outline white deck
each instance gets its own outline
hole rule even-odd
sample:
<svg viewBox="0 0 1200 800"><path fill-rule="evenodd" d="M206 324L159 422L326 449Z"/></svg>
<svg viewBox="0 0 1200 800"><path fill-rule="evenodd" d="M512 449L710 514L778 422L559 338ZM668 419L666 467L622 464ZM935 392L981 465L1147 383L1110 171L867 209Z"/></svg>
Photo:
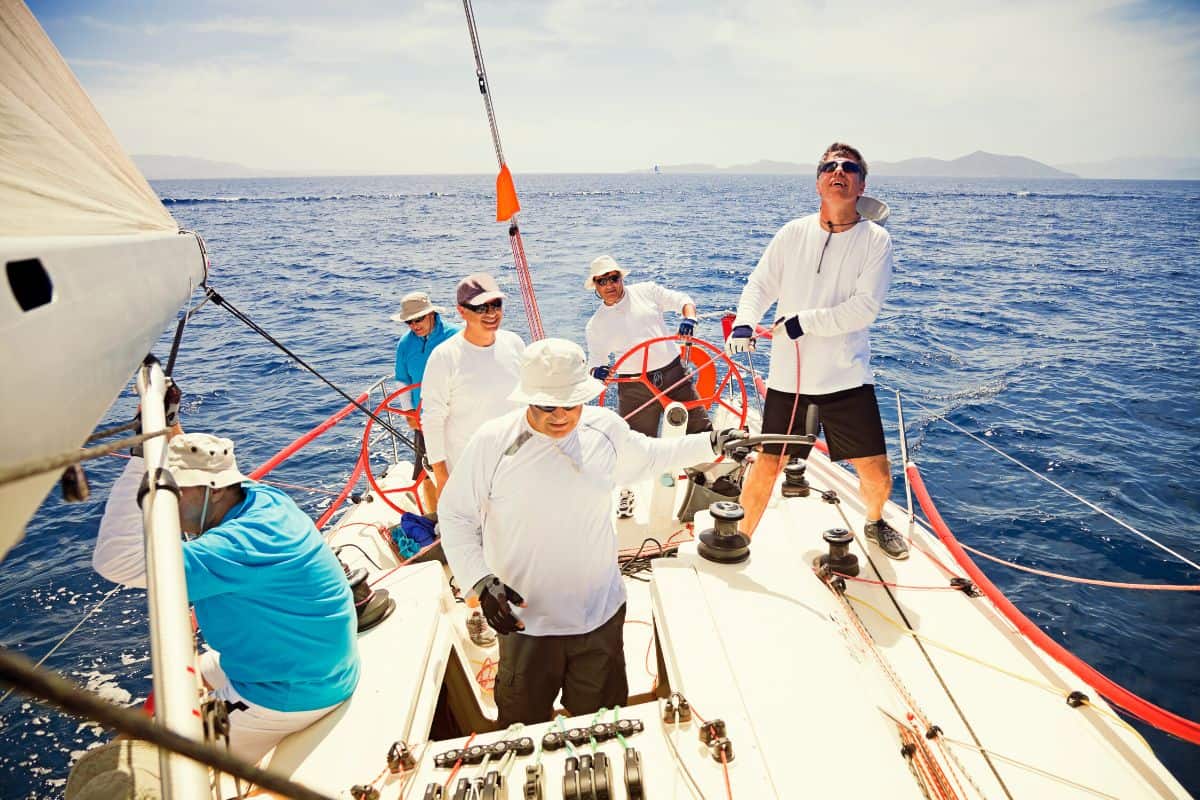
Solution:
<svg viewBox="0 0 1200 800"><path fill-rule="evenodd" d="M1072 798L1093 797L1148 798L1189 796L1141 740L1096 694L1017 635L986 600L955 591L891 588L851 580L845 593L870 639L863 635L843 601L811 571L812 561L825 549L819 533L846 524L835 507L821 501L818 489L835 488L853 529L863 526L853 478L815 452L808 462L813 492L806 498L773 500L752 543L752 558L740 565L717 565L699 558L689 541L676 557L655 560L650 584L626 579L630 594L625 657L634 697L664 683L687 697L699 717L724 720L736 755L728 770L732 796L742 798L841 796L920 798L925 796L902 754L897 722L912 712L944 731L940 743L921 739L960 797ZM433 757L467 740L426 741L451 654L475 669L496 652L479 650L466 639L464 606L454 601L441 565L423 564L400 568L377 584L398 600L395 615L359 640L364 662L363 681L350 703L320 724L283 742L269 764L332 796L348 797L350 785L375 782L383 798L422 797L430 783L446 783L451 770L433 766ZM622 718L640 718L647 728L628 742L642 754L648 798L726 797L724 771L697 739L700 722L665 727L656 698L622 710ZM954 562L933 535L917 525L910 559L898 562L854 546L864 569L859 577L912 586L946 586L950 577L923 550L950 566ZM385 568L395 560L372 527L352 524L393 522L389 508L375 501L348 511L333 544L357 543ZM621 549L636 548L645 534L648 486L639 486L639 516L617 524ZM397 740L406 741L420 760L412 774L390 775L385 770L386 750ZM565 749L542 755L547 798L560 799ZM624 800L621 745L611 741L597 746L614 762L613 798ZM520 797L529 755L510 764L508 797ZM492 696L471 679L480 712L494 720ZM1094 707L1070 708L1064 697L1074 689L1088 693ZM495 769L494 765L462 767L453 782ZM908 528L902 510L889 505L888 516L900 531ZM519 734L479 733L472 744L486 744ZM544 723L519 732L537 740L554 726ZM382 574L351 548L342 558ZM667 673L657 677L656 631ZM924 640L924 652L907 632L904 617ZM567 729L592 722L590 715L566 722ZM702 512L696 528L709 525Z"/></svg>

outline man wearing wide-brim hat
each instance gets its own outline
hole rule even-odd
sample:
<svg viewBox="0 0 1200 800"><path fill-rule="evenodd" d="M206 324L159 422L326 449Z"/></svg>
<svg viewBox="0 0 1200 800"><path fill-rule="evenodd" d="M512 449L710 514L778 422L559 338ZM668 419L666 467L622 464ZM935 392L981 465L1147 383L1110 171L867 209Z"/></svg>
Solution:
<svg viewBox="0 0 1200 800"><path fill-rule="evenodd" d="M181 530L192 537L182 544L188 598L209 648L198 658L202 677L229 712L231 752L255 763L288 734L309 726L349 698L358 683L360 666L356 648L357 622L352 593L341 566L308 517L283 491L249 480L237 467L233 442L207 433L177 433L168 441L167 464L178 486ZM146 466L142 458L133 458L110 492L92 560L96 571L113 582L138 587L146 587L144 536L137 494Z"/></svg>
<svg viewBox="0 0 1200 800"><path fill-rule="evenodd" d="M468 444L441 496L440 524L445 552L458 584L477 597L490 624L500 635L500 664L494 692L501 726L549 720L560 689L564 706L575 716L626 703L628 691L622 643L626 593L618 567L612 502L615 486L712 459L731 434L696 433L675 439L652 439L636 432L612 410L583 403L596 398L603 384L589 375L583 349L570 341L550 338L530 344L523 353L518 387L510 396L523 407L483 425Z"/></svg>
<svg viewBox="0 0 1200 800"><path fill-rule="evenodd" d="M446 310L433 304L427 292L415 291L402 297L400 310L391 316L391 320L407 325L408 329L396 344L394 377L399 387L422 383L428 359L435 348L460 331L462 327L446 322L443 317ZM414 432L415 453L412 478L416 481L423 469L428 469L425 440L416 411L420 407L421 389L417 388L400 396L397 400L402 409L414 411L412 415L403 415ZM422 499L428 513L436 510L436 495L427 481L422 484Z"/></svg>

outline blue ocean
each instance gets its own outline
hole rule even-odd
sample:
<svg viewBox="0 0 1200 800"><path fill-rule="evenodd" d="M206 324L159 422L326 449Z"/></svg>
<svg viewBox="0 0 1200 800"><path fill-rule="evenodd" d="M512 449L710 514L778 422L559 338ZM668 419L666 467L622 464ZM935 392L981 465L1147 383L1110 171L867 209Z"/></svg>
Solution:
<svg viewBox="0 0 1200 800"><path fill-rule="evenodd" d="M895 391L902 392L909 449L951 527L963 542L1006 559L1048 570L1115 581L1196 584L1199 573L953 428L955 424L1195 561L1200 552L1200 182L1039 181L872 178L868 192L888 202L898 267L887 303L871 334L880 398L894 465L900 464ZM411 176L158 182L154 186L177 221L205 236L212 257L211 285L334 382L355 394L390 369L399 325L388 320L405 292L422 288L448 306L456 280L469 272L491 270L511 292L505 325L527 336L505 226L494 222L493 180L485 176ZM521 225L546 332L581 342L585 323L598 301L581 287L589 260L608 252L640 278L691 291L703 314L734 308L745 277L778 227L817 208L812 179L792 176L520 175ZM986 563L987 574L1045 631L1120 684L1184 716L1200 720L1200 595L1126 590L1061 583ZM233 436L245 471L261 462L346 402L268 343L210 302L187 326L175 375L184 392L184 424ZM90 570L90 556L108 487L125 463L114 456L91 463L92 500L72 506L50 496L0 571L0 642L39 659L112 587ZM125 589L112 597L46 664L118 702L137 703L150 691L145 592ZM61 796L70 762L109 734L13 695L0 704L0 798L41 798ZM353 416L273 474L316 517L353 468L363 424ZM1196 748L1138 724L1161 758L1193 793L1200 793L1200 758ZM128 420L136 402L127 391L115 403L106 422ZM719 342L717 318L705 317L698 335ZM165 332L156 353L165 360L172 332ZM899 466L894 499L905 502Z"/></svg>

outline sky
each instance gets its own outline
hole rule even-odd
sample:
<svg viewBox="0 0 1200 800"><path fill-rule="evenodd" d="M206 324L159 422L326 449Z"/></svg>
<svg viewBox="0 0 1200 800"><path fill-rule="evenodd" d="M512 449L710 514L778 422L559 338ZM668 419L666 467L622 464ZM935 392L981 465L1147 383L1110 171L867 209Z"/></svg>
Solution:
<svg viewBox="0 0 1200 800"><path fill-rule="evenodd" d="M618 172L679 163L742 164L764 159L811 163L836 139L857 145L869 160L893 161L922 156L951 159L979 150L1066 164L1135 156L1200 157L1200 4L1197 0L927 1L830 3L813 0L625 2L618 0L475 0L475 15L507 162L518 172ZM461 2L246 0L34 2L29 5L129 153L191 156L284 171L403 174L494 172L495 162Z"/></svg>

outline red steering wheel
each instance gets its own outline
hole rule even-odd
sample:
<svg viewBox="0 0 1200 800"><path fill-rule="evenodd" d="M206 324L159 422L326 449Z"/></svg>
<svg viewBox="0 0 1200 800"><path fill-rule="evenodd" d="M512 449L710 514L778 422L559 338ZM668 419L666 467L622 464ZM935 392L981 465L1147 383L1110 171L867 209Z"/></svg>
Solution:
<svg viewBox="0 0 1200 800"><path fill-rule="evenodd" d="M681 359L691 369L685 374L688 381L695 375L698 400L676 401L666 395L674 386L659 388L649 379L648 360L651 346L663 342L677 342L677 336L667 336L646 340L634 346L619 358L611 369L609 378L605 382L606 388L613 384L641 382L663 408L673 402L679 402L688 410L698 407L709 408L719 404L738 418L737 426L744 426L747 418L748 402L746 387L739 370L722 348L698 338L690 338L680 345ZM740 395L740 408L734 406L722 396L731 382L736 384L735 399ZM598 400L603 406L604 392ZM623 365L627 374L621 375ZM724 366L723 374L719 367Z"/></svg>
<svg viewBox="0 0 1200 800"><path fill-rule="evenodd" d="M374 417L368 417L362 439L360 457L369 486L380 499L393 509L402 514L408 512L388 498L388 494L407 493L412 496L419 511L424 514L424 509L417 489L428 477L423 468L414 482L410 485L385 490L379 486L371 469L369 445L371 433L375 422ZM404 409L391 405L394 400L421 387L419 383L401 387L387 396L373 409L375 416L379 416L381 412L385 411L402 416L409 420L419 420L419 414L417 410Z"/></svg>

